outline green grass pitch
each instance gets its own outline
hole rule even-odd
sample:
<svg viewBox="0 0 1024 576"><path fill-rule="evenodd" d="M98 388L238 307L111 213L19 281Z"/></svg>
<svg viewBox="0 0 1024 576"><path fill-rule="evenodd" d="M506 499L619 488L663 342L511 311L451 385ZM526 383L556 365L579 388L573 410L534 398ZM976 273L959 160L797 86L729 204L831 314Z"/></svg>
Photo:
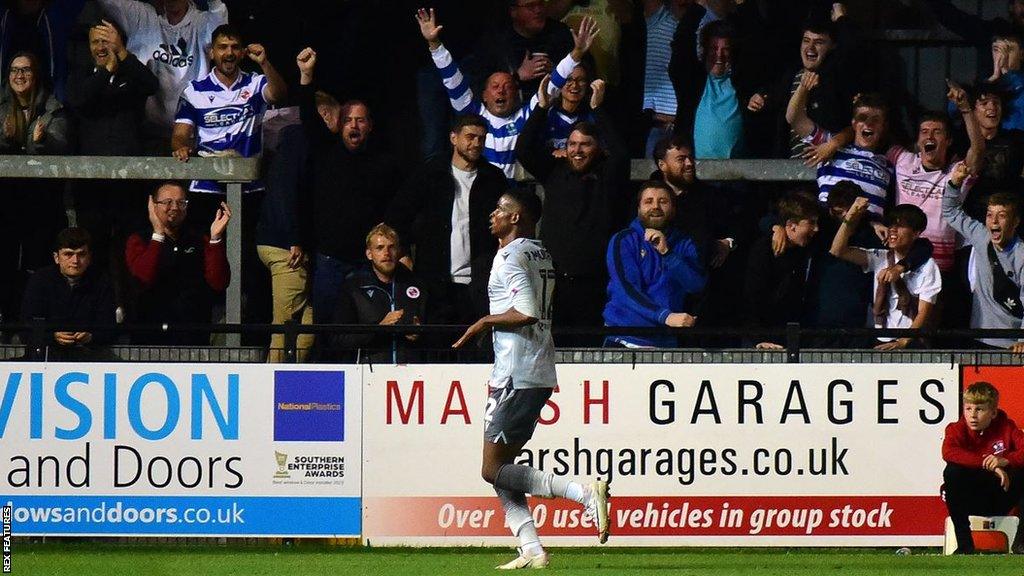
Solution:
<svg viewBox="0 0 1024 576"><path fill-rule="evenodd" d="M330 547L314 545L245 547L200 545L160 546L74 542L75 543L24 543L13 548L11 574L38 576L115 576L119 575L174 576L258 576L323 575L356 576L495 574L493 567L514 557L512 549L479 548L439 549L380 549ZM915 549L912 556L897 556L892 549L837 550L721 549L574 548L550 550L552 561L549 573L571 575L758 575L813 576L842 575L1001 576L1024 576L1024 558L1009 556L942 557L936 549Z"/></svg>

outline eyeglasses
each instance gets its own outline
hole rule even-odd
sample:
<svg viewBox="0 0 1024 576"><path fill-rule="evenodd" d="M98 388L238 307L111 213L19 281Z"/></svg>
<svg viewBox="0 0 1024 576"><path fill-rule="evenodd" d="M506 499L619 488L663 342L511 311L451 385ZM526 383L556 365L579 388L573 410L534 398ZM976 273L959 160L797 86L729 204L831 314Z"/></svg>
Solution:
<svg viewBox="0 0 1024 576"><path fill-rule="evenodd" d="M23 75L32 75L33 71L31 67L10 67L10 76L16 76L20 74Z"/></svg>
<svg viewBox="0 0 1024 576"><path fill-rule="evenodd" d="M166 199L159 201L153 202L159 205L168 210L172 205L179 208L186 208L189 202L187 199L181 200Z"/></svg>

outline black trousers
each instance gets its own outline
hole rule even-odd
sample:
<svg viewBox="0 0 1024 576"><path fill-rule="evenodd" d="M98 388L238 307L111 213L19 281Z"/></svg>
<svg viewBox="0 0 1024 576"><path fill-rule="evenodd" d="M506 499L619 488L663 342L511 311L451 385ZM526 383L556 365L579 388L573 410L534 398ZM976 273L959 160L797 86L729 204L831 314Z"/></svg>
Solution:
<svg viewBox="0 0 1024 576"><path fill-rule="evenodd" d="M1008 511L1016 505L1020 508L1024 494L1024 474L1019 470L1010 470L1010 489L1007 493L1000 486L998 477L991 471L948 463L944 471L945 495L947 509L954 526L959 552L972 552L974 548L968 519L969 515L988 516L1006 515Z"/></svg>

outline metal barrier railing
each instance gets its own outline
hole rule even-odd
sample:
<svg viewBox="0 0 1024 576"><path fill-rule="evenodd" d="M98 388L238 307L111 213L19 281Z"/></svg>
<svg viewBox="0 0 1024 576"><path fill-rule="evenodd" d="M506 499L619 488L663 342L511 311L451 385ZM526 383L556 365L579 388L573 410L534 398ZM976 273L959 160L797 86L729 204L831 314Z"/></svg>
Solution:
<svg viewBox="0 0 1024 576"><path fill-rule="evenodd" d="M1024 364L1024 355L1005 350L983 347L960 349L914 349L887 351L850 347L822 348L814 344L816 338L850 337L865 340L880 337L906 337L965 341L981 338L1024 339L1024 329L942 329L806 328L793 323L784 327L770 328L553 327L554 336L678 336L689 340L732 338L749 342L768 340L784 344L782 350L764 350L736 345L657 349L595 348L564 348L559 350L559 362L640 363L661 362L674 363L717 362L759 363L955 362L984 360L988 364ZM443 346L457 339L467 327L458 325L378 325L330 324L308 325L290 322L281 325L261 324L106 325L41 322L24 324L1 324L0 333L20 335L24 347L8 346L6 353L0 345L0 359L16 357L27 360L50 360L49 334L59 330L88 331L98 334L121 336L192 333L231 334L283 335L282 363L295 363L299 356L299 335L312 334L319 338L339 334L430 335ZM106 360L185 362L257 362L265 360L265 347L147 346L124 343L98 349L111 351L97 359ZM462 351L424 347L416 350L419 357L409 362L490 362L489 350L469 347ZM381 348L354 347L343 349L352 353L350 359L381 363Z"/></svg>

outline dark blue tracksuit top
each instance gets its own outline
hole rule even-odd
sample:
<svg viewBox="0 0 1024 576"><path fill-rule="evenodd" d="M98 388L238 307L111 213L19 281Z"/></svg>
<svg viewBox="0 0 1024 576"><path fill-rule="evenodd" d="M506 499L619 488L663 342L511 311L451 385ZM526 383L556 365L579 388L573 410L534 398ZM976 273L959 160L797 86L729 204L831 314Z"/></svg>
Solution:
<svg viewBox="0 0 1024 576"><path fill-rule="evenodd" d="M706 283L705 273L700 264L696 246L690 238L675 228L670 226L666 234L670 250L663 256L644 238L645 229L637 217L628 228L614 235L609 243L606 259L609 273L608 300L603 315L606 326L663 326L668 315L673 312L683 312L687 295L701 291ZM642 346L673 347L677 345L675 336L655 337L621 336L618 340Z"/></svg>

